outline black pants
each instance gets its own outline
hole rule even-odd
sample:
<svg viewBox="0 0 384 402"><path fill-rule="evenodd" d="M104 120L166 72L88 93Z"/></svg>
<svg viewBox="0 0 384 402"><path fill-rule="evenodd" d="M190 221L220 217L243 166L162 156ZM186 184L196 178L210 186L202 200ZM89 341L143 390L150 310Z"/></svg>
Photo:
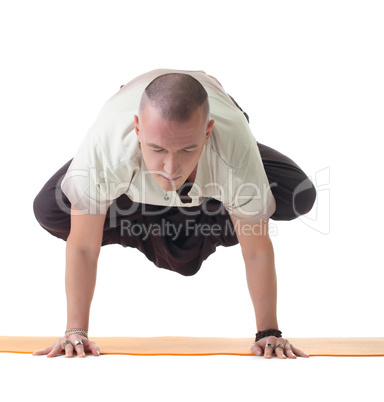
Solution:
<svg viewBox="0 0 384 402"><path fill-rule="evenodd" d="M175 271L182 275L189 276L197 273L203 261L216 250L217 245L230 246L238 243L231 220L222 203L212 198L207 198L201 206L187 208L194 214L187 216L179 211L179 207L170 207L163 213L156 215L156 211L164 210L164 207L133 203L124 193L115 200L108 210L104 226L102 246L110 244L120 244L125 247L134 247L144 253L157 267ZM316 190L306 175L295 162L279 152L265 145L258 143L263 163L276 203L276 210L270 219L289 221L310 211L316 199ZM41 226L54 236L66 241L70 231L70 202L61 190L60 185L72 160L70 160L49 179L35 198L33 206L36 218ZM200 230L204 228L204 236ZM130 210L129 214L123 212ZM136 204L136 208L131 207Z"/></svg>

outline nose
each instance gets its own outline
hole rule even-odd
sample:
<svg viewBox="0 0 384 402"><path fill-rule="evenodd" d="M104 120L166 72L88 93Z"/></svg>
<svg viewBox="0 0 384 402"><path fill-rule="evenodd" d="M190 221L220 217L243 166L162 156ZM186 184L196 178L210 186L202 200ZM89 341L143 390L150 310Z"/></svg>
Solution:
<svg viewBox="0 0 384 402"><path fill-rule="evenodd" d="M170 153L168 153L164 161L164 172L166 173L173 178L177 177L177 176L179 172L180 164L179 157Z"/></svg>

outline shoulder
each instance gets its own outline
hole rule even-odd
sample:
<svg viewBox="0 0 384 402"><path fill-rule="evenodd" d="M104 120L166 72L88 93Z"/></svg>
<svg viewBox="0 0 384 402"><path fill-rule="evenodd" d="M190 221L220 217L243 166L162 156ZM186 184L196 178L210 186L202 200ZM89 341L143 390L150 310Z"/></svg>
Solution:
<svg viewBox="0 0 384 402"><path fill-rule="evenodd" d="M207 144L211 147L211 152L215 153L225 164L234 169L241 167L245 159L249 156L250 152L256 145L256 140L243 113L229 100L228 104L223 101L221 103L217 101L211 103L211 118L215 120L213 131L211 136Z"/></svg>

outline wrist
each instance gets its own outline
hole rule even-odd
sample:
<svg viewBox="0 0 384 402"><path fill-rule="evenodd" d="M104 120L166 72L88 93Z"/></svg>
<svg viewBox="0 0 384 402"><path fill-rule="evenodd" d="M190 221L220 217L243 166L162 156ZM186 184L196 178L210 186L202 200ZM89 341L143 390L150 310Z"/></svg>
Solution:
<svg viewBox="0 0 384 402"><path fill-rule="evenodd" d="M77 334L86 337L88 340L88 331L80 328L70 328L72 329L68 329L65 331L65 335L68 336L75 334Z"/></svg>
<svg viewBox="0 0 384 402"><path fill-rule="evenodd" d="M66 326L66 330L75 329L81 329L87 331L88 331L89 325L89 317L76 316L69 314L67 316Z"/></svg>
<svg viewBox="0 0 384 402"><path fill-rule="evenodd" d="M256 334L255 342L256 342L265 337L272 336L274 336L278 338L282 337L282 332L279 330L275 328L271 328L262 331L258 331Z"/></svg>
<svg viewBox="0 0 384 402"><path fill-rule="evenodd" d="M256 319L256 327L258 332L260 331L264 331L270 329L274 329L278 330L280 328L279 327L276 316L275 316L272 311L270 314L271 317L265 317L265 319Z"/></svg>

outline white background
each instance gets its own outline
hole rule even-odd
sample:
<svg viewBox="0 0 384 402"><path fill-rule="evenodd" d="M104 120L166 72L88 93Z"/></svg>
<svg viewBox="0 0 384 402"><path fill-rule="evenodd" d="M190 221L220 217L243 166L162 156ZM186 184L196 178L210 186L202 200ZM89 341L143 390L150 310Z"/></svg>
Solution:
<svg viewBox="0 0 384 402"><path fill-rule="evenodd" d="M158 68L202 70L216 77L249 115L252 130L257 140L289 156L311 177L318 189L318 199L312 211L302 218L288 222L272 222L278 281L278 321L284 337L383 337L384 325L382 318L383 296L382 227L383 223L382 149L384 93L383 17L384 7L382 1L217 1L64 1L16 1L0 6L1 64L0 86L1 128L1 253L0 296L1 314L0 335L61 336L66 326L65 271L65 242L52 236L38 225L33 213L33 200L47 180L71 158L105 102L124 84L144 72ZM253 337L257 330L239 246L216 249L195 276L187 277L156 267L137 250L110 245L102 248L99 260L97 285L91 311L90 336L192 336Z"/></svg>

